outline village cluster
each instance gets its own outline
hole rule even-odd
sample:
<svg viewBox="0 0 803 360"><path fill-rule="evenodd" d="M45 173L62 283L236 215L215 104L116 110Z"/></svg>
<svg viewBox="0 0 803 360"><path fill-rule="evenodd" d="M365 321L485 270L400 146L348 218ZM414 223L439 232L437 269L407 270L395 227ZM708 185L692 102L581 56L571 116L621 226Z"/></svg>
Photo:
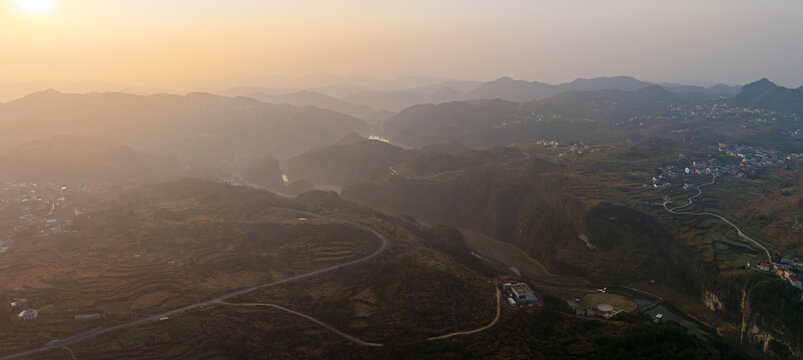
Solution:
<svg viewBox="0 0 803 360"><path fill-rule="evenodd" d="M708 105L699 104L695 105L673 104L666 106L664 112L657 114L635 116L615 122L618 127L627 124L638 124L638 126L644 126L647 124L671 122L691 118L700 118L708 120L714 120L726 118L745 121L750 124L772 124L779 121L786 122L794 122L798 120L798 114L777 113L777 112L764 109L757 109L731 106L724 103ZM748 126L743 124L742 127Z"/></svg>
<svg viewBox="0 0 803 360"><path fill-rule="evenodd" d="M650 184L644 185L655 190L672 190L679 186L684 191L694 186L684 181L681 185L675 185L672 181L683 181L691 177L703 175L713 175L717 176L730 175L738 177L746 177L750 172L772 166L783 164L787 162L803 158L803 154L798 153L788 154L775 150L767 150L759 147L744 145L731 145L719 143L717 147L719 152L739 159L738 162L723 164L715 158L704 160L696 160L689 162L686 156L680 154L678 158L685 165L668 165L657 168L658 175L652 177Z"/></svg>
<svg viewBox="0 0 803 360"><path fill-rule="evenodd" d="M22 321L32 321L38 319L39 315L39 311L32 306L26 298L14 298L9 304L10 307L20 311L17 316L18 319ZM74 321L87 321L98 320L102 318L101 314L96 313L92 314L83 314L74 316Z"/></svg>
<svg viewBox="0 0 803 360"><path fill-rule="evenodd" d="M751 270L767 272L774 274L780 278L789 282L793 286L801 291L801 300L803 300L803 276L798 272L803 270L803 260L794 260L784 259L780 261L771 263L763 263L754 264L748 263L747 268Z"/></svg>
<svg viewBox="0 0 803 360"><path fill-rule="evenodd" d="M748 108L733 106L722 103L713 105L709 107L702 105L688 106L690 105L670 105L668 109L679 115L685 117L690 117L701 116L710 119L719 119L725 117L735 117L745 119L748 121L768 123L779 121L798 121L798 114L793 114L779 113L771 110Z"/></svg>
<svg viewBox="0 0 803 360"><path fill-rule="evenodd" d="M32 230L40 234L57 234L66 230L71 224L71 219L58 219L55 215L56 211L63 207L67 200L66 187L51 184L43 185L32 183L5 183L0 189L0 228L0 253L7 251L15 239L17 235L23 232Z"/></svg>
<svg viewBox="0 0 803 360"><path fill-rule="evenodd" d="M589 145L582 142L574 143L568 146L565 151L558 154L558 157L564 157L573 154L595 153L601 151L600 146L598 145ZM549 140L541 140L534 143L537 145L557 149L560 145L559 141Z"/></svg>

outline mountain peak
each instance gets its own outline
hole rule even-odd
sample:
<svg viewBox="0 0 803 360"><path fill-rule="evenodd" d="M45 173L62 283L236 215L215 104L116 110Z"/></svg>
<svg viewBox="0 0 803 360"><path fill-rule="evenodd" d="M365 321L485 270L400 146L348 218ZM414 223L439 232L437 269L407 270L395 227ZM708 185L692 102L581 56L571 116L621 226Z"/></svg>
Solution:
<svg viewBox="0 0 803 360"><path fill-rule="evenodd" d="M48 89L46 90L40 91L29 94L23 97L12 102L13 103L31 101L52 100L57 98L65 94L54 89Z"/></svg>
<svg viewBox="0 0 803 360"><path fill-rule="evenodd" d="M768 109L781 112L803 114L803 92L779 86L764 77L762 79L744 86L739 94L735 96L732 102L737 106Z"/></svg>
<svg viewBox="0 0 803 360"><path fill-rule="evenodd" d="M777 87L777 85L771 81L766 78L763 78L759 80L754 82L747 85L745 86L753 86L772 87Z"/></svg>
<svg viewBox="0 0 803 360"><path fill-rule="evenodd" d="M65 94L57 90L51 88L46 90L35 92L25 97L53 97L62 95Z"/></svg>
<svg viewBox="0 0 803 360"><path fill-rule="evenodd" d="M636 78L629 76L621 75L619 76L607 76L592 78L585 78L579 77L575 79L570 83L577 83L597 81L640 81Z"/></svg>
<svg viewBox="0 0 803 360"><path fill-rule="evenodd" d="M491 82L494 83L503 82L507 83L511 82L515 82L518 81L508 76L505 76Z"/></svg>

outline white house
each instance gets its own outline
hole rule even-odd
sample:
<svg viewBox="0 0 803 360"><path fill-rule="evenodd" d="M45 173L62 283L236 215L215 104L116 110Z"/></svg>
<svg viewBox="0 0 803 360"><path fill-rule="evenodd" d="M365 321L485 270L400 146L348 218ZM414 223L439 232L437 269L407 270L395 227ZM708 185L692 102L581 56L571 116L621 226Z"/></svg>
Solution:
<svg viewBox="0 0 803 360"><path fill-rule="evenodd" d="M18 318L20 319L27 320L34 320L38 318L38 311L35 309L30 308L25 310L24 310L18 314Z"/></svg>

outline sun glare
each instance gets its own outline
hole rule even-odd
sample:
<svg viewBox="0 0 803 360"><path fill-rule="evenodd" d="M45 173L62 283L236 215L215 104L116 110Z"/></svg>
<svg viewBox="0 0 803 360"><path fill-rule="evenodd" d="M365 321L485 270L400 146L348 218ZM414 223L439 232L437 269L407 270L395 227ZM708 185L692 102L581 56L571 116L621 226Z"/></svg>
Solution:
<svg viewBox="0 0 803 360"><path fill-rule="evenodd" d="M53 6L53 0L15 0L20 9L26 13L34 15L39 15L44 14L52 10Z"/></svg>

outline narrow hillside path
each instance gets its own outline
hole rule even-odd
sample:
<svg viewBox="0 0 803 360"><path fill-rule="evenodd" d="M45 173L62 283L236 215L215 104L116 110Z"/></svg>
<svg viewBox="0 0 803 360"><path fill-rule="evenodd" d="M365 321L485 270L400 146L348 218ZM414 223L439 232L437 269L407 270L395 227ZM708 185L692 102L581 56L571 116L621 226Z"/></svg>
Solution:
<svg viewBox="0 0 803 360"><path fill-rule="evenodd" d="M69 348L65 346L62 348L69 352L73 360L77 360L77 359L73 351Z"/></svg>
<svg viewBox="0 0 803 360"><path fill-rule="evenodd" d="M441 340L449 338L456 336L467 335L478 333L486 330L494 326L498 321L500 317L501 309L501 292L497 287L496 292L496 301L497 305L496 310L496 314L492 322L487 325L480 328L468 331L456 332L440 336L432 337L428 338L429 341Z"/></svg>
<svg viewBox="0 0 803 360"><path fill-rule="evenodd" d="M254 306L269 307L284 311L309 320L334 333L341 337L360 345L372 347L382 347L383 344L367 342L351 335L349 335L326 323L308 315L295 311L286 308L276 304L262 303L233 303L222 301L220 301L216 304L231 306L254 307Z"/></svg>

